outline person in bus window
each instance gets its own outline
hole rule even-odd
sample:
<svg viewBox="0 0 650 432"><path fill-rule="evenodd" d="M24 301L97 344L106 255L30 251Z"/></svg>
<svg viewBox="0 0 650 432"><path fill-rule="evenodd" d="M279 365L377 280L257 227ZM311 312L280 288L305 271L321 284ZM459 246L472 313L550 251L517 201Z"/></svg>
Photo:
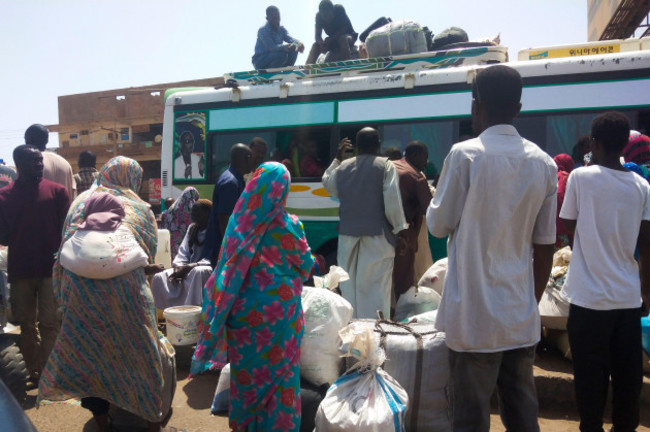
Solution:
<svg viewBox="0 0 650 432"><path fill-rule="evenodd" d="M215 185L212 197L212 207L205 240L202 252L202 256L210 260L212 266L215 266L228 221L246 184L243 176L252 171L252 152L248 145L240 143L234 145L230 151L230 167L220 175Z"/></svg>
<svg viewBox="0 0 650 432"><path fill-rule="evenodd" d="M533 371L536 345L540 338L541 328L538 304L550 274L555 241L557 169L553 160L536 145L520 136L513 123L521 108L522 78L516 70L504 65L494 65L481 70L473 82L471 111L473 126L479 137L453 145L445 160L435 195L427 211L427 225L432 235L439 238L448 237L448 269L435 327L445 332L449 355L452 393L450 399L454 431L488 431L490 427L490 398L497 387L501 418L507 431L538 432L538 404Z"/></svg>
<svg viewBox="0 0 650 432"><path fill-rule="evenodd" d="M299 41L290 36L289 32L280 24L280 10L275 6L269 6L266 10L266 19L267 23L258 30L254 54L252 58L252 63L256 70L272 68L281 68L295 65L298 53L304 52L304 45Z"/></svg>
<svg viewBox="0 0 650 432"><path fill-rule="evenodd" d="M307 64L314 64L321 53L328 53L325 60L326 62L341 61L351 59L351 48L354 44L358 35L354 30L350 20L343 6L339 4L334 5L330 0L322 0L319 5L319 11L316 15L315 30L315 42L311 49L307 60ZM323 41L322 34L323 30L327 36Z"/></svg>
<svg viewBox="0 0 650 432"><path fill-rule="evenodd" d="M404 215L397 172L393 163L386 158L379 156L380 144L379 134L374 128L366 127L357 132L356 141L359 156L344 159L344 154L353 150L350 140L345 137L340 143L336 157L326 171L322 179L323 186L330 195L340 200L340 210L339 239L337 257L338 265L349 273L350 280L340 284L342 295L353 305L355 318L375 318L380 310L387 319L390 315L390 305L393 265L399 233L408 227Z"/></svg>
<svg viewBox="0 0 650 432"><path fill-rule="evenodd" d="M266 161L267 157L268 147L267 142L263 138L259 137L255 137L251 139L249 144L252 154L252 162L253 166L252 171L255 171L260 165Z"/></svg>
<svg viewBox="0 0 650 432"><path fill-rule="evenodd" d="M428 247L428 244L418 245L418 237L424 216L432 198L432 194L428 183L422 172L426 167L428 159L428 149L424 143L416 140L408 143L405 149L405 157L393 162L398 173L400 190L406 221L410 226L404 231L406 241L399 244L395 254L393 273L393 278L396 302L410 287L415 286L415 256L419 247Z"/></svg>
<svg viewBox="0 0 650 432"><path fill-rule="evenodd" d="M321 177L323 174L325 169L322 165L322 163L318 156L318 144L313 138L308 138L299 143L300 155L300 174L304 177Z"/></svg>
<svg viewBox="0 0 650 432"><path fill-rule="evenodd" d="M390 160L392 161L396 161L402 159L402 154L401 150L397 147L389 147L383 151L382 156L386 157Z"/></svg>

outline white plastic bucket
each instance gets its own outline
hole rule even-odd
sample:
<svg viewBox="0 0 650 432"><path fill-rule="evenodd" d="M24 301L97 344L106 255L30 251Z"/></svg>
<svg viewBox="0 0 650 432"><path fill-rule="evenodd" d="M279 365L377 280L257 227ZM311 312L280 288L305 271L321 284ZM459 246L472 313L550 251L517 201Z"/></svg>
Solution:
<svg viewBox="0 0 650 432"><path fill-rule="evenodd" d="M191 345L197 343L198 339L198 329L201 318L202 307L189 305L187 306L178 306L167 308L163 311L163 315L166 321L166 330L168 340L174 345Z"/></svg>

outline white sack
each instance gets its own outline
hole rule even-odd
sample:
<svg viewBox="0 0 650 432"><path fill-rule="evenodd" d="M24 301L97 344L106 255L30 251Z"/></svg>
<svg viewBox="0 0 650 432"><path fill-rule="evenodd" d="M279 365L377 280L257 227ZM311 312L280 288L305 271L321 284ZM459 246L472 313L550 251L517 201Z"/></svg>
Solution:
<svg viewBox="0 0 650 432"><path fill-rule="evenodd" d="M408 397L404 389L388 374L379 367L364 373L354 371L342 376L330 387L317 412L315 422L317 432L351 431L362 432L405 432L404 416L408 403Z"/></svg>
<svg viewBox="0 0 650 432"><path fill-rule="evenodd" d="M230 364L228 363L223 368L220 373L211 408L211 413L216 414L226 412L229 410L230 391Z"/></svg>
<svg viewBox="0 0 650 432"><path fill-rule="evenodd" d="M340 376L342 363L338 349L340 344L339 331L351 320L353 313L353 308L350 303L341 296L327 289L304 286L301 297L304 314L304 333L301 346L300 365L300 375L316 386L324 384L331 384Z"/></svg>
<svg viewBox="0 0 650 432"><path fill-rule="evenodd" d="M80 276L92 279L108 279L122 275L148 264L147 254L141 248L130 229L123 223L115 231L78 230L68 240L63 243L60 254L60 263L66 269Z"/></svg>
<svg viewBox="0 0 650 432"><path fill-rule="evenodd" d="M558 330L566 330L569 311L569 302L563 298L560 292L556 289L551 287L547 287L544 292L538 306L541 319L541 324L546 328Z"/></svg>
<svg viewBox="0 0 650 432"><path fill-rule="evenodd" d="M444 283L448 265L448 258L444 258L435 262L425 273L418 282L418 287L424 287L431 288L441 296L442 296Z"/></svg>
<svg viewBox="0 0 650 432"><path fill-rule="evenodd" d="M413 316L434 310L438 308L441 298L440 294L439 294L431 288L423 287L412 287L400 296L397 302L395 310L394 321L400 322Z"/></svg>
<svg viewBox="0 0 650 432"><path fill-rule="evenodd" d="M427 323L435 325L436 320L437 316L437 310L434 310L417 315L411 317L406 320L400 322L409 324L414 323Z"/></svg>
<svg viewBox="0 0 650 432"><path fill-rule="evenodd" d="M408 394L410 406L405 419L407 432L427 431L451 432L452 428L447 397L447 392L449 381L449 353L445 341L445 334L435 329L432 323L414 323L407 325L381 321L379 326L385 334L385 344L384 348L386 360L382 367L386 372L401 384ZM378 344L382 334L376 327L376 320L353 320L343 331L361 332L365 329L371 329ZM413 333L420 334L422 342L422 356L421 377L417 381L417 370L418 342ZM348 362L347 367L352 367L352 362Z"/></svg>

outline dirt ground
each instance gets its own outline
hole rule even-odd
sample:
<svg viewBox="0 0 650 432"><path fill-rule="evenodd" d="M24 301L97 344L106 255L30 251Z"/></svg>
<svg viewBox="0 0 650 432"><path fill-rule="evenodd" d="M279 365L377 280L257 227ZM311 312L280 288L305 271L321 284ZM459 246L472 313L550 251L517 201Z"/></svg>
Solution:
<svg viewBox="0 0 650 432"><path fill-rule="evenodd" d="M167 427L174 432L229 432L227 417L210 415L210 406L215 387L218 379L218 375L203 375L191 380L186 379L186 372L180 371L178 386L173 405L173 414ZM37 409L33 407L36 396L36 390L31 390L29 394L26 412L29 418L40 432L82 431L87 432L95 432L95 425L89 412L77 405L61 404L53 404L42 406ZM569 416L562 412L542 412L539 417L541 431L558 432L572 432L578 430L578 422L575 415ZM495 412L491 419L492 426L490 431L505 432L499 417ZM118 431L133 432L141 430L134 427L118 427ZM638 430L650 430L641 428Z"/></svg>
<svg viewBox="0 0 650 432"><path fill-rule="evenodd" d="M173 413L167 427L170 432L229 432L227 416L211 416L210 407L218 379L218 374L203 374L192 380L187 379L189 357L192 353L178 351L178 385L172 406ZM560 432L577 431L579 424L577 413L571 404L565 404L562 395L558 394L557 403L549 403L548 396L549 391L566 392L571 390L566 383L569 376L570 364L556 354L551 353L536 362L535 374L550 377L556 379L561 378L557 387L537 390L545 399L539 415L540 430L544 432ZM36 409L34 405L36 400L37 391L33 389L28 392L28 397L24 411L40 432L72 432L77 431L92 432L96 430L90 413L78 405L62 403L44 405ZM142 428L133 425L138 423L126 413L112 410L115 432L140 432ZM650 431L650 406L642 401L641 425L637 431ZM498 432L506 431L495 408L491 417L491 431ZM605 431L612 425L606 423ZM649 384L647 376L644 386Z"/></svg>

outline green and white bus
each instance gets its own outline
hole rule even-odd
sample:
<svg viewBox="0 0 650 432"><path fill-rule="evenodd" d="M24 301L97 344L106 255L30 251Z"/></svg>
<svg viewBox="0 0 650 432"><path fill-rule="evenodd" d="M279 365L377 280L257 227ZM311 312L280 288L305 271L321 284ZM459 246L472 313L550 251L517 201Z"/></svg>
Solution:
<svg viewBox="0 0 650 432"><path fill-rule="evenodd" d="M238 143L249 143L253 137L262 137L269 145L269 159L286 161L292 167L292 184L286 207L303 221L311 248L327 257L335 256L337 240L338 202L323 190L319 173L330 164L342 137L353 139L360 127L371 126L377 128L382 139L382 148L396 147L402 151L410 140L422 140L429 148L428 178L434 181L452 144L473 136L470 117L471 83L478 70L487 64L507 61L506 47L483 46L388 58L364 60L227 75L228 86L220 89L206 88L167 92L164 116L162 156L162 198L179 195L186 186L196 186L202 197L210 198L217 178L228 165L231 145ZM533 141L550 154L571 153L580 136L589 132L590 121L600 112L613 108L627 114L634 129L645 132L650 129L650 51L641 50L644 40L637 40L634 50L621 41L581 45L580 50L564 47L568 57L552 58L558 50L536 51L526 60L506 63L519 71L523 79L522 110L516 125L521 135ZM444 243L430 239L434 259L447 255ZM180 154L183 144L186 152L192 151L192 161Z"/></svg>

